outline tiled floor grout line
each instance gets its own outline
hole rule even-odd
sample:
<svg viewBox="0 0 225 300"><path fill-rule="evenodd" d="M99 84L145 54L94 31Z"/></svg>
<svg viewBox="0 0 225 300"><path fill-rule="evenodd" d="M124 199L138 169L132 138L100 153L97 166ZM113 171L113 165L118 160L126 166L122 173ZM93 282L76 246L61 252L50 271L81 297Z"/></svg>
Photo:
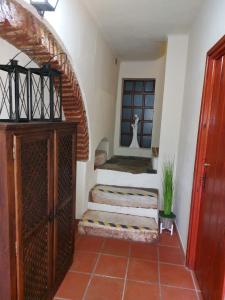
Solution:
<svg viewBox="0 0 225 300"><path fill-rule="evenodd" d="M77 250L77 252L88 253L96 254L101 253L102 255L106 255L114 257L126 258L128 256L119 255L110 253L102 252L103 251L98 252L94 252L81 250ZM130 258L134 259L138 259L143 261L156 262L157 262L157 258L156 260L152 259L149 259L138 257L133 256ZM171 265L174 266L179 266L184 267L185 265L184 263L180 264L170 263L171 262L160 261L160 263L165 264ZM189 270L188 267L187 269Z"/></svg>
<svg viewBox="0 0 225 300"><path fill-rule="evenodd" d="M123 285L121 300L124 300L126 294L128 279L128 272L131 259L134 259L149 262L153 262L157 263L158 271L159 298L160 300L164 299L162 297L163 287L174 288L182 290L192 291L192 293L195 293L197 298L196 299L200 300L200 291L197 287L197 284L194 277L194 273L188 268L186 268L185 263L181 264L160 261L160 246L168 247L168 251L174 249L183 249L179 246L171 246L164 244L151 245L152 247L156 247L157 251L157 259L151 259L132 256L132 246L136 244L136 243L129 242L128 255L118 255L121 253L115 254L111 253L107 253L107 251L116 251L120 249L115 249L109 248L104 250L106 243L108 239L107 238L103 238L101 243L101 247L96 251L89 251L85 249L77 249L77 253L84 253L82 254L89 253L96 254L96 260L93 267L92 272L84 272L73 270L68 271L70 272L84 274L90 276L90 277L86 286L84 292L82 299L83 300L87 299L87 294L94 276L99 277L113 279L124 280ZM160 267L161 264L169 265L178 267L182 267L189 271L193 282L193 288L187 288L180 286L166 284L162 284L161 280ZM100 259L103 255L127 259L126 267L125 272L125 277L120 277L101 274L96 273L97 267ZM130 281L142 284L147 284L151 285L156 283L155 282L147 281L136 280L130 279ZM58 297L54 300L72 300L67 298L60 298ZM80 235L77 240L81 239Z"/></svg>
<svg viewBox="0 0 225 300"><path fill-rule="evenodd" d="M124 283L122 295L122 300L124 300L126 288L127 283L128 271L130 261L131 249L131 244L129 244L128 256L127 259L128 259L127 262L126 271L124 281Z"/></svg>
<svg viewBox="0 0 225 300"><path fill-rule="evenodd" d="M92 254L96 254L100 253L104 255L107 255L117 257L125 258L128 256L126 255L119 255L105 252L99 251L91 251L81 250L77 250L77 252L87 253Z"/></svg>
<svg viewBox="0 0 225 300"><path fill-rule="evenodd" d="M98 277L111 279L124 280L124 278L120 277L106 275L95 273L94 276Z"/></svg>
<svg viewBox="0 0 225 300"><path fill-rule="evenodd" d="M195 280L194 276L193 271L189 271L191 272L191 275L195 289L197 297L198 300L200 300L199 294L198 291Z"/></svg>
<svg viewBox="0 0 225 300"><path fill-rule="evenodd" d="M160 246L165 247L179 249L181 249L183 253L183 251L182 248L179 246L173 246L164 244L160 244L157 246L162 247Z"/></svg>
<svg viewBox="0 0 225 300"><path fill-rule="evenodd" d="M161 287L162 286L185 290L196 291L195 287L194 289L183 287L178 286L174 285L164 284L161 283ZM114 279L124 280L124 278L120 277L113 276L100 274L94 273L94 276L105 278L109 278ZM133 281L132 282L145 284L152 285L156 284L156 282L154 281L145 281L141 280L129 279L129 281ZM69 272L80 274L87 275L91 275L92 273L78 271L74 271L70 270ZM197 291L201 292L198 290L197 290ZM64 298L62 299L64 300ZM68 300L67 298L66 300Z"/></svg>
<svg viewBox="0 0 225 300"><path fill-rule="evenodd" d="M160 300L162 300L162 296L161 283L160 268L160 262L159 257L160 259L159 254L159 249L157 246L157 252L158 262L157 260L158 266L158 275L159 289L159 296Z"/></svg>
<svg viewBox="0 0 225 300"><path fill-rule="evenodd" d="M185 264L176 264L162 261L159 260L159 263L167 265L175 266L180 267L185 267Z"/></svg>
<svg viewBox="0 0 225 300"><path fill-rule="evenodd" d="M127 258L127 255L123 255L125 256L121 255L113 254L111 253L101 252L102 255L105 255L114 257L123 258Z"/></svg>
<svg viewBox="0 0 225 300"><path fill-rule="evenodd" d="M193 291L197 291L194 289L189 288L178 286L165 284L161 284L161 286L166 287L179 289L184 290Z"/></svg>
<svg viewBox="0 0 225 300"><path fill-rule="evenodd" d="M84 294L82 298L82 300L86 300L85 299L87 295L88 290L92 280L95 274L96 269L101 256L101 252L99 252L98 255L96 262L91 273L90 278L86 287ZM103 244L102 242L101 248L104 246L105 242L105 240L103 240Z"/></svg>
<svg viewBox="0 0 225 300"><path fill-rule="evenodd" d="M194 282L194 285L197 291L200 292L201 292L200 288L199 290L196 284L196 280L197 280L194 274L194 271L191 270L191 274Z"/></svg>

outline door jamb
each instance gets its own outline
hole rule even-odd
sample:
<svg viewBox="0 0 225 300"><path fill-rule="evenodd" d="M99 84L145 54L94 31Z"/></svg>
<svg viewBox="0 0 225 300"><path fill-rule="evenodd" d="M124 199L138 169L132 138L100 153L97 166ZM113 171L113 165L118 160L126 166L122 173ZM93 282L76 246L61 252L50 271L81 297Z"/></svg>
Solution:
<svg viewBox="0 0 225 300"><path fill-rule="evenodd" d="M208 135L209 123L211 110L213 87L214 80L215 74L215 61L223 55L225 55L225 34L208 52L206 62L204 83L203 90L201 108L199 123L199 127L197 143L195 163L191 206L189 228L187 249L186 264L189 268L194 269L195 267L196 253L197 239L199 224L200 209L201 203L202 190L202 186L204 171L204 167L206 151Z"/></svg>

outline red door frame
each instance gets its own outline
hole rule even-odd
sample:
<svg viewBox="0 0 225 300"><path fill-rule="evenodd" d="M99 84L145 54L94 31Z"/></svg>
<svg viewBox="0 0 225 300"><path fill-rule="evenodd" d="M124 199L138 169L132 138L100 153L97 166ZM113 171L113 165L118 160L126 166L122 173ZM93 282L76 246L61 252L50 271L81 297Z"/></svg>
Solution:
<svg viewBox="0 0 225 300"><path fill-rule="evenodd" d="M209 125L209 121L211 110L212 99L213 85L215 74L215 60L219 58L223 55L225 55L225 35L208 51L207 56L203 91L201 109L197 144L193 184L192 197L190 218L187 250L186 263L189 268L194 269L195 265L196 254L197 238L198 232L200 211L202 191L202 183L204 172L204 167L208 134Z"/></svg>

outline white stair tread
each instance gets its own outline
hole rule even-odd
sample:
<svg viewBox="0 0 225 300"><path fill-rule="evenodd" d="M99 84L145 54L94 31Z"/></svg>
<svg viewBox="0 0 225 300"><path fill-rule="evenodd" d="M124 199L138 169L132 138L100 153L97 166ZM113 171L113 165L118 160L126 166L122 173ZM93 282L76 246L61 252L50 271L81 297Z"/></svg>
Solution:
<svg viewBox="0 0 225 300"><path fill-rule="evenodd" d="M96 203L122 206L140 208L146 208L157 209L158 203L158 195L157 190L153 189L144 189L128 187L113 186L105 185L96 185L91 191L92 201Z"/></svg>
<svg viewBox="0 0 225 300"><path fill-rule="evenodd" d="M88 210L83 216L82 221L88 220L99 221L107 224L112 223L110 224L123 225L130 227L134 227L135 226L139 228L148 228L154 230L158 230L158 225L155 220L154 218L146 217L135 216L131 215L127 215L116 213L98 211L94 211Z"/></svg>

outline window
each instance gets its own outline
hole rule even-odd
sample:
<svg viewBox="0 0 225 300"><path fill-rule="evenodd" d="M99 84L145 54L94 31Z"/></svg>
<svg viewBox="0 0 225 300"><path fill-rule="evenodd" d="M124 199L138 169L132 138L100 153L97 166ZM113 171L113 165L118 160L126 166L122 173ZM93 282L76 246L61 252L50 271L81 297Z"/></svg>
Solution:
<svg viewBox="0 0 225 300"><path fill-rule="evenodd" d="M132 80L124 80L122 99L121 129L121 146L129 146L132 140L133 133L131 125L134 121L135 113L140 118L138 129L138 140L140 147L145 148L151 148L152 135L153 117L154 111L155 89L155 79L144 79Z"/></svg>

